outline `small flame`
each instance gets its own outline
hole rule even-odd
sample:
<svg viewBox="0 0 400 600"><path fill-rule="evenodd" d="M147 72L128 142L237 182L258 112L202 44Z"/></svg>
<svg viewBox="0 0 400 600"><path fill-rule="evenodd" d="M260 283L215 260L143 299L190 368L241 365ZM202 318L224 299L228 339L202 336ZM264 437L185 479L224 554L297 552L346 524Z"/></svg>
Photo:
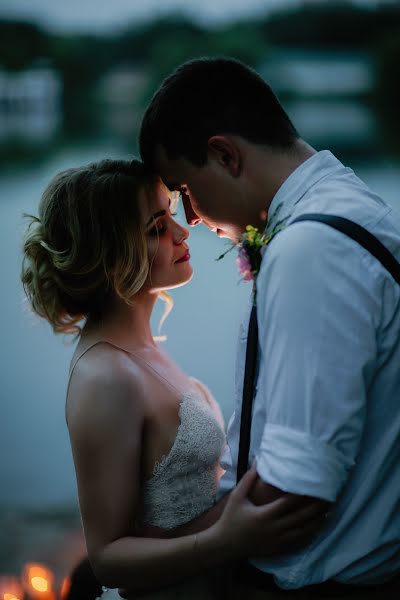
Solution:
<svg viewBox="0 0 400 600"><path fill-rule="evenodd" d="M54 579L54 576L51 570L42 565L34 563L30 563L25 566L23 576L24 585L29 595L30 595L36 598L42 598L46 597L46 599L52 597L51 591Z"/></svg>
<svg viewBox="0 0 400 600"><path fill-rule="evenodd" d="M44 592L48 591L49 587L48 581L44 577L36 576L31 578L31 583L32 587L36 590L40 592Z"/></svg>

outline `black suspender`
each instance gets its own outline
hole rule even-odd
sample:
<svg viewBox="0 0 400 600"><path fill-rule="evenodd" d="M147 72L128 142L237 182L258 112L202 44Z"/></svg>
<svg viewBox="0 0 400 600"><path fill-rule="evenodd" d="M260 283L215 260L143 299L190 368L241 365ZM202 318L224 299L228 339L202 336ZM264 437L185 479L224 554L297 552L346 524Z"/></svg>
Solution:
<svg viewBox="0 0 400 600"><path fill-rule="evenodd" d="M248 468L248 458L250 445L251 422L255 383L258 343L258 333L257 310L255 305L253 304L250 317L247 341L246 350L246 358L242 400L239 446L238 456L237 475L237 484Z"/></svg>
<svg viewBox="0 0 400 600"><path fill-rule="evenodd" d="M237 472L237 483L248 469L248 458L250 446L252 406L254 397L256 367L258 344L258 329L256 307L252 306L246 350L246 360L243 390ZM374 256L392 276L395 281L400 285L400 264L381 242L367 230L347 218L337 216L314 213L310 213L299 216L291 224L303 221L316 221L332 227L356 241Z"/></svg>
<svg viewBox="0 0 400 600"><path fill-rule="evenodd" d="M393 277L396 282L400 285L400 264L381 242L373 235L368 231L356 223L346 218L332 215L328 215L313 213L301 215L290 224L303 221L315 221L324 223L336 229L356 241L373 255Z"/></svg>

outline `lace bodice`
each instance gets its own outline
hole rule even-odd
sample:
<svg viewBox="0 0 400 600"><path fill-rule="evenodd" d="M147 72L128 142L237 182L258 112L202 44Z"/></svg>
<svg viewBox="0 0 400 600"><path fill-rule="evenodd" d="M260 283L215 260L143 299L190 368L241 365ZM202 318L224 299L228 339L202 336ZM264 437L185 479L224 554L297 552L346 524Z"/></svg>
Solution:
<svg viewBox="0 0 400 600"><path fill-rule="evenodd" d="M179 413L180 423L174 443L169 453L162 458L154 467L153 476L143 485L140 510L140 523L161 527L165 529L176 527L191 520L211 507L214 503L218 486L218 472L219 460L225 441L222 416L216 403L207 388L194 379L189 390L182 395Z"/></svg>

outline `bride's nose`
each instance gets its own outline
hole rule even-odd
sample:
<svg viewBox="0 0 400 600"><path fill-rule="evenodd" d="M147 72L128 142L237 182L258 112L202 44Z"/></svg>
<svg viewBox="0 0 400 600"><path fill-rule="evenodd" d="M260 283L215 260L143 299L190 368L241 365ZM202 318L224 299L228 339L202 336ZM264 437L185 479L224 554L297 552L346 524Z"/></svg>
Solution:
<svg viewBox="0 0 400 600"><path fill-rule="evenodd" d="M181 244L184 240L188 238L189 234L189 233L188 229L175 222L174 225L173 235L174 243L178 245Z"/></svg>

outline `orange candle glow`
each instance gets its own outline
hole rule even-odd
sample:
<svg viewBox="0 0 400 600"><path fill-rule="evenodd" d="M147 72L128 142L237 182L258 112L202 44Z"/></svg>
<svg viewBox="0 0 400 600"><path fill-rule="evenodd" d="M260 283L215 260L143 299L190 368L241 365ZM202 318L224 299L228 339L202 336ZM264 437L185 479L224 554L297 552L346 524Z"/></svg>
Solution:
<svg viewBox="0 0 400 600"><path fill-rule="evenodd" d="M36 600L56 600L56 597L53 591L54 575L51 570L44 566L36 563L30 563L25 566L22 579L25 590L30 598L34 598Z"/></svg>
<svg viewBox="0 0 400 600"><path fill-rule="evenodd" d="M23 600L23 589L20 583L18 578L13 576L0 576L0 600Z"/></svg>

